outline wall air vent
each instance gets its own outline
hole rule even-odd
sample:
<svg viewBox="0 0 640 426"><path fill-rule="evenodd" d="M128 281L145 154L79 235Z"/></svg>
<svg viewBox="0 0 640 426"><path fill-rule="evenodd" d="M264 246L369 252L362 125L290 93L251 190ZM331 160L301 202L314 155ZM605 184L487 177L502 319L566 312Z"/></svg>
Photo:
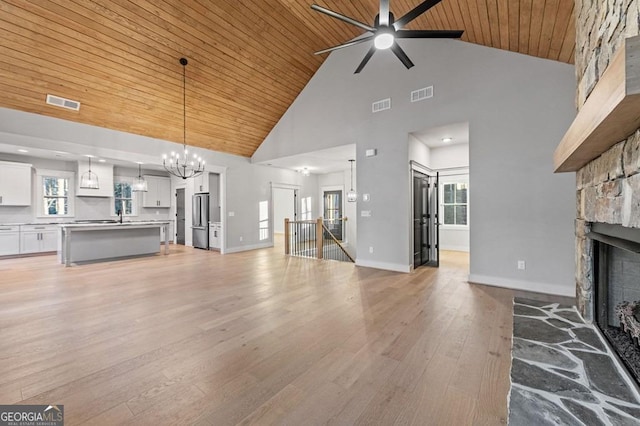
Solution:
<svg viewBox="0 0 640 426"><path fill-rule="evenodd" d="M375 113L385 110L391 109L391 98L381 100L377 101L372 104L372 112Z"/></svg>
<svg viewBox="0 0 640 426"><path fill-rule="evenodd" d="M48 94L46 99L46 103L52 105L76 111L79 111L80 107L80 102L67 99L53 95Z"/></svg>
<svg viewBox="0 0 640 426"><path fill-rule="evenodd" d="M433 97L433 86L428 86L430 87L427 87L412 91L410 97L411 102L416 102Z"/></svg>

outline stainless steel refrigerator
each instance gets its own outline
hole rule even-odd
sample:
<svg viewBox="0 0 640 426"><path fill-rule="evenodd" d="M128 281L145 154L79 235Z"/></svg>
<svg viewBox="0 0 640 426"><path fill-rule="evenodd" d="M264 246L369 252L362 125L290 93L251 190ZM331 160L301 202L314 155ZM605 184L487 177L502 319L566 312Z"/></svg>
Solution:
<svg viewBox="0 0 640 426"><path fill-rule="evenodd" d="M192 211L193 217L192 223L193 245L196 248L209 249L209 244L208 238L209 234L208 230L209 224L209 193L200 193L193 196L193 207Z"/></svg>

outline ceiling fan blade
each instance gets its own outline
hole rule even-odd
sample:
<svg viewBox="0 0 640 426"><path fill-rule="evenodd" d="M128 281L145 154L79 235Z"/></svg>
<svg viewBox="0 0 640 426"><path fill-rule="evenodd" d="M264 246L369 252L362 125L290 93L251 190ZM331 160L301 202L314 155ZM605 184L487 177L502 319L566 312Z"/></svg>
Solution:
<svg viewBox="0 0 640 426"><path fill-rule="evenodd" d="M365 37L349 42L345 43L316 52L313 54L318 55L330 52L339 49L351 46L367 41L371 40L373 38L373 34L369 36Z"/></svg>
<svg viewBox="0 0 640 426"><path fill-rule="evenodd" d="M348 23L363 29L370 32L375 32L375 28L353 19L343 15L320 6L315 4L312 4L311 8L317 11L325 14L332 17Z"/></svg>
<svg viewBox="0 0 640 426"><path fill-rule="evenodd" d="M425 0L420 4L396 21L393 25L396 30L398 30L402 28L422 14L432 7L441 2L441 0Z"/></svg>
<svg viewBox="0 0 640 426"><path fill-rule="evenodd" d="M381 26L388 26L389 24L389 0L380 0L379 22L380 27Z"/></svg>
<svg viewBox="0 0 640 426"><path fill-rule="evenodd" d="M401 47L396 43L394 43L390 48L393 52L400 60L407 69L413 68L414 64L409 58Z"/></svg>
<svg viewBox="0 0 640 426"><path fill-rule="evenodd" d="M356 70L355 70L354 74L359 74L368 62L375 52L377 50L375 46L372 46L366 54Z"/></svg>
<svg viewBox="0 0 640 426"><path fill-rule="evenodd" d="M460 30L399 30L401 31L396 31L395 36L397 38L460 38L464 31Z"/></svg>

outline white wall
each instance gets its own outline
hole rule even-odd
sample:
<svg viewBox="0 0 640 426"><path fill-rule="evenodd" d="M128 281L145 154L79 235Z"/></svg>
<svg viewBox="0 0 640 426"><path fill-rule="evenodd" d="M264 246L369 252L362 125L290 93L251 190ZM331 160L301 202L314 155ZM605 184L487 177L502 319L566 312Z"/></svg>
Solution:
<svg viewBox="0 0 640 426"><path fill-rule="evenodd" d="M274 227L273 232L283 234L284 232L284 219L294 220L294 199L295 189L273 188L273 197Z"/></svg>
<svg viewBox="0 0 640 426"><path fill-rule="evenodd" d="M471 250L470 279L477 282L545 292L570 295L574 293L573 219L575 207L575 184L573 174L553 175L552 154L574 117L575 78L573 66L454 40L402 40L402 46L417 66L407 71L389 51L377 52L361 74L352 73L369 47L364 44L333 52L252 157L256 162L356 142L358 193L371 193L371 200L365 210L371 210L371 217L358 219L358 264L408 272L411 264L410 231L410 187L408 134L424 129L453 123L468 122L470 134L471 230ZM410 91L430 85L434 85L434 98L411 104ZM392 97L393 109L371 114L371 102ZM516 270L518 259L527 260L527 271ZM377 157L365 158L365 149L378 149ZM358 213L364 208L358 203Z"/></svg>
<svg viewBox="0 0 640 426"><path fill-rule="evenodd" d="M55 218L37 217L36 186L38 182L34 174L32 178L32 206L0 206L0 223L40 223L61 222L77 220L89 220L112 219L116 216L112 212L113 198L97 197L75 197L74 201L75 205L73 217ZM0 161L12 161L32 164L35 173L35 169L43 169L75 172L77 177L77 165L75 161L69 161L39 158L35 157L0 153ZM170 220L169 208L143 208L142 203L142 194L136 194L137 215L129 218L133 220ZM138 177L138 168L115 166L113 176ZM157 174L163 175L159 171Z"/></svg>
<svg viewBox="0 0 640 426"><path fill-rule="evenodd" d="M426 165L435 170L440 170L458 167L469 167L469 144L455 144L455 145L433 148L430 151L430 162Z"/></svg>
<svg viewBox="0 0 640 426"><path fill-rule="evenodd" d="M58 150L83 155L88 154L132 163L132 167L137 167L133 162L138 161L148 164L161 165L161 154L181 149L182 145L171 142L35 114L0 107L0 144L12 145L35 149ZM317 196L317 180L314 176L304 177L293 171L251 164L248 158L191 147L191 151L199 153L206 162L208 171L220 174L222 194L222 200L223 252L239 251L272 245L272 240L260 241L258 227L258 205L261 200L270 200L270 181L300 185L302 195ZM174 179L171 190L182 185L186 186L186 243L191 245L191 197L194 192L193 180ZM15 219L30 213L27 208L0 207L0 223L20 221ZM108 211L96 205L101 201L85 201L86 205L79 205L80 211L75 213L77 218L93 219L97 210ZM175 210L170 208L169 216L174 219ZM228 217L228 211L234 212L236 216ZM84 217L83 210L92 212ZM155 209L151 209L151 214L155 219Z"/></svg>

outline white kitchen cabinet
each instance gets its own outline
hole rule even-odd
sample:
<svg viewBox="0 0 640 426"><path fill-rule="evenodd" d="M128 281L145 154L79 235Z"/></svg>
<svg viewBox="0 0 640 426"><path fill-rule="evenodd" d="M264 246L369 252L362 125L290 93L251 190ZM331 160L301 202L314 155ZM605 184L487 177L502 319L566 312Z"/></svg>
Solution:
<svg viewBox="0 0 640 426"><path fill-rule="evenodd" d="M52 252L57 250L57 234L58 236L57 226L53 225L22 225L20 228L20 254L38 253L45 252Z"/></svg>
<svg viewBox="0 0 640 426"><path fill-rule="evenodd" d="M199 176L195 178L194 179L194 193L208 193L209 191L209 172L204 172Z"/></svg>
<svg viewBox="0 0 640 426"><path fill-rule="evenodd" d="M76 180L76 196L83 197L114 197L114 192L113 169L113 164L102 163L91 161L91 171L97 176L99 188L95 189L84 188L80 188L80 183L82 175L89 170L89 165L88 161L80 160L78 162L78 166Z"/></svg>
<svg viewBox="0 0 640 426"><path fill-rule="evenodd" d="M144 178L147 181L148 191L143 193L143 207L150 208L169 208L171 204L171 183L170 178L158 176L145 175Z"/></svg>
<svg viewBox="0 0 640 426"><path fill-rule="evenodd" d="M0 161L0 206L27 206L31 205L31 190L32 186L31 182L32 174L31 164L7 162Z"/></svg>
<svg viewBox="0 0 640 426"><path fill-rule="evenodd" d="M220 250L221 244L221 223L210 223L209 228L209 249Z"/></svg>
<svg viewBox="0 0 640 426"><path fill-rule="evenodd" d="M16 255L20 253L20 230L19 226L0 226L0 256L12 255Z"/></svg>

